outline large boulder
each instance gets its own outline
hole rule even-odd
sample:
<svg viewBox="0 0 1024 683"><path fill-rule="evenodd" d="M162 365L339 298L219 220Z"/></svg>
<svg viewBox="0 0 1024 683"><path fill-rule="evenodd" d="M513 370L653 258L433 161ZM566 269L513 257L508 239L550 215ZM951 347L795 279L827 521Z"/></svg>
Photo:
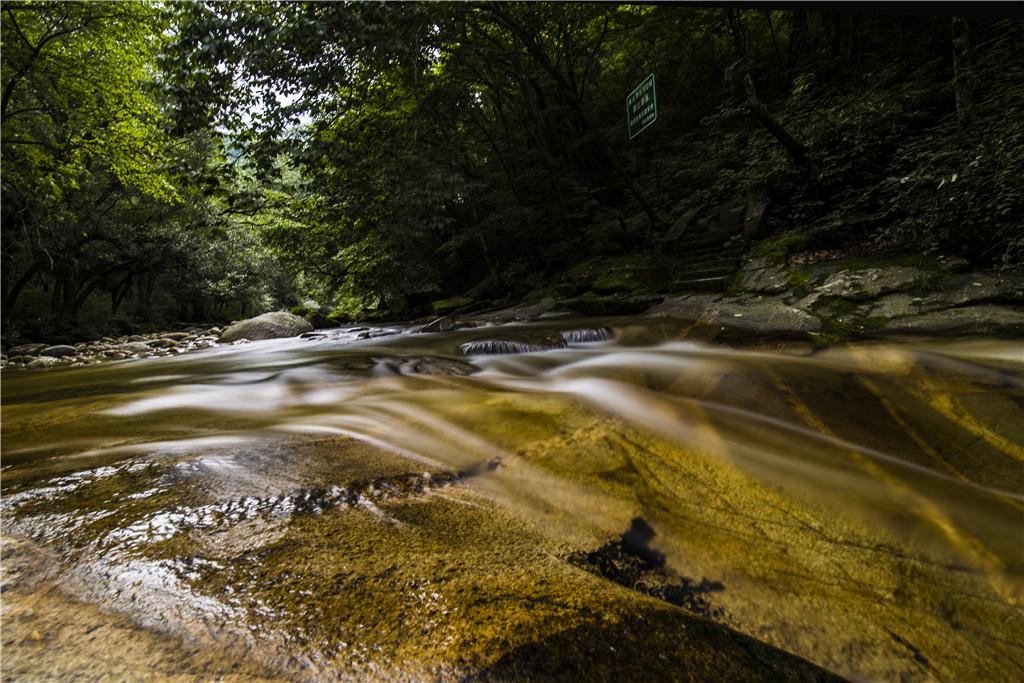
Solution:
<svg viewBox="0 0 1024 683"><path fill-rule="evenodd" d="M269 312L253 318L234 323L221 334L218 340L222 343L230 343L241 339L258 340L293 337L313 330L313 326L303 318L287 312Z"/></svg>

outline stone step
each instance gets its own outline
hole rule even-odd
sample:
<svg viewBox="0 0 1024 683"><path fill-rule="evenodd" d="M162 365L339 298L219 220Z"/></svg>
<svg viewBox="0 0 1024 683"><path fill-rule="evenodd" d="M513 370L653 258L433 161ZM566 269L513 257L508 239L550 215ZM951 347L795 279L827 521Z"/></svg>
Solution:
<svg viewBox="0 0 1024 683"><path fill-rule="evenodd" d="M690 248L685 248L681 246L672 252L677 258L684 259L721 255L730 256L734 255L738 257L743 253L743 248L738 245L734 246L721 244L709 246Z"/></svg>
<svg viewBox="0 0 1024 683"><path fill-rule="evenodd" d="M678 260L672 264L672 269L678 272L696 268L714 268L712 267L726 268L734 270L739 267L739 256L728 256L711 255L703 257L696 257Z"/></svg>
<svg viewBox="0 0 1024 683"><path fill-rule="evenodd" d="M727 275L707 277L688 279L680 279L673 282L671 287L674 292L684 291L724 291L727 287L731 276Z"/></svg>
<svg viewBox="0 0 1024 683"><path fill-rule="evenodd" d="M688 280L722 276L731 276L737 269L734 263L726 266L697 267L682 269L678 269L674 272L678 277L687 279Z"/></svg>
<svg viewBox="0 0 1024 683"><path fill-rule="evenodd" d="M724 245L730 241L736 233L732 232L717 232L688 236L684 235L676 240L665 243L666 251L678 253L709 247L719 247Z"/></svg>

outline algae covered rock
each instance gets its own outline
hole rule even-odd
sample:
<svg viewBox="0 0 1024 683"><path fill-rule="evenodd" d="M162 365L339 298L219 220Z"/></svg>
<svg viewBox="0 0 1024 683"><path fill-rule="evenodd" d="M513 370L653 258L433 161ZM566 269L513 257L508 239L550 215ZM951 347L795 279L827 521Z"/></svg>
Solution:
<svg viewBox="0 0 1024 683"><path fill-rule="evenodd" d="M234 323L221 334L219 339L220 343L230 343L241 339L258 340L293 337L313 330L313 326L303 318L286 312L269 312L253 318Z"/></svg>
<svg viewBox="0 0 1024 683"><path fill-rule="evenodd" d="M432 302L432 307L435 314L439 316L445 316L471 304L475 301L471 298L466 296L459 296Z"/></svg>

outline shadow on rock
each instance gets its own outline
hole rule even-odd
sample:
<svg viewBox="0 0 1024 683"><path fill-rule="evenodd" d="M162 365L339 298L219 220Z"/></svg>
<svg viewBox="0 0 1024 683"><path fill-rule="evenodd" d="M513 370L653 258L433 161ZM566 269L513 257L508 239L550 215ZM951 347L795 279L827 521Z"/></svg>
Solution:
<svg viewBox="0 0 1024 683"><path fill-rule="evenodd" d="M654 604L651 609L633 615L616 618L611 615L557 633L545 639L515 648L485 669L465 678L463 682L476 681L793 681L823 682L844 680L807 661L715 623L703 620L670 607Z"/></svg>
<svg viewBox="0 0 1024 683"><path fill-rule="evenodd" d="M699 583L688 577L681 576L665 564L665 556L649 546L656 534L651 526L640 517L633 519L630 527L618 540L610 542L594 551L587 553L574 553L567 558L571 564L631 589L638 591L711 619L719 619L724 616L724 610L712 606L706 596L711 593L724 591L724 584L703 577Z"/></svg>

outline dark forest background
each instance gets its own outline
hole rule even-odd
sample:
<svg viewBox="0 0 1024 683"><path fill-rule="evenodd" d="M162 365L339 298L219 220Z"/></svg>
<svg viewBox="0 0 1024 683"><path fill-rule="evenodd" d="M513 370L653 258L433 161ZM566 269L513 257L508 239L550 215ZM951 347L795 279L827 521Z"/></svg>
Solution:
<svg viewBox="0 0 1024 683"><path fill-rule="evenodd" d="M735 239L779 258L809 250L944 252L987 267L1019 267L1024 258L1024 22L1003 17L907 16L890 13L704 6L523 3L68 3L11 1L2 5L2 307L4 340L71 340L182 323L228 320L283 307L299 307L320 322L428 315L433 301L453 297L466 306L500 305L555 290L578 268L684 252L695 233L678 228L708 206L761 204L764 220ZM657 80L658 121L631 142L626 133L625 96L651 72Z"/></svg>

